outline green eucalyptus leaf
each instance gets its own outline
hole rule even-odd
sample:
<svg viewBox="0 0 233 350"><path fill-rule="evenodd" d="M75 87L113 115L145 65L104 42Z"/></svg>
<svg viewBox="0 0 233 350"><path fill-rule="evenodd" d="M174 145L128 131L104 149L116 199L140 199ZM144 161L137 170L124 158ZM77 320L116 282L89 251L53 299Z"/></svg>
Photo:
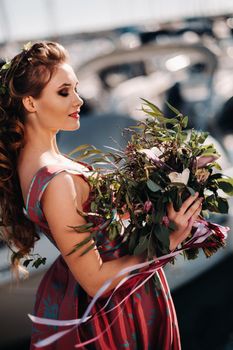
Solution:
<svg viewBox="0 0 233 350"><path fill-rule="evenodd" d="M121 231L121 227L122 227L120 223L118 222L114 222L111 224L110 225L108 230L109 234L109 238L111 241L116 239L119 235Z"/></svg>
<svg viewBox="0 0 233 350"><path fill-rule="evenodd" d="M228 203L226 199L221 197L218 197L217 200L219 212L223 214L227 214L229 209L229 207Z"/></svg>
<svg viewBox="0 0 233 350"><path fill-rule="evenodd" d="M126 193L125 198L128 208L133 211L133 208L131 203L130 200L128 193Z"/></svg>
<svg viewBox="0 0 233 350"><path fill-rule="evenodd" d="M90 228L91 228L95 225L91 222L81 225L77 226L67 226L70 228L74 229L77 233L81 233L88 232Z"/></svg>
<svg viewBox="0 0 233 350"><path fill-rule="evenodd" d="M156 246L153 239L153 235L154 234L150 233L148 245L148 258L150 259L154 257L155 255L156 257Z"/></svg>
<svg viewBox="0 0 233 350"><path fill-rule="evenodd" d="M187 127L189 118L187 117L189 116L185 116L182 121L182 125L185 129ZM184 136L186 137L186 133Z"/></svg>
<svg viewBox="0 0 233 350"><path fill-rule="evenodd" d="M45 257L43 259L42 257L42 261L41 259L43 265L45 265L47 258Z"/></svg>
<svg viewBox="0 0 233 350"><path fill-rule="evenodd" d="M70 156L76 153L84 150L85 149L90 148L94 148L94 146L90 144L83 144L77 147L68 154Z"/></svg>
<svg viewBox="0 0 233 350"><path fill-rule="evenodd" d="M155 212L154 221L153 219L154 223L161 223L164 213L162 208L157 208L157 210Z"/></svg>
<svg viewBox="0 0 233 350"><path fill-rule="evenodd" d="M97 157L91 160L92 165L93 164L100 163L101 165L104 164L109 164L112 162L108 161L110 160L104 157Z"/></svg>
<svg viewBox="0 0 233 350"><path fill-rule="evenodd" d="M157 224L159 225L155 225L153 229L153 232L156 237L162 244L167 251L169 249L170 241L169 237L170 235L170 231L165 225Z"/></svg>
<svg viewBox="0 0 233 350"><path fill-rule="evenodd" d="M188 186L187 187L187 188L191 195L194 196L196 192L194 189Z"/></svg>
<svg viewBox="0 0 233 350"><path fill-rule="evenodd" d="M33 262L32 267L38 268L40 265L45 265L46 259L47 258L39 258L37 259Z"/></svg>
<svg viewBox="0 0 233 350"><path fill-rule="evenodd" d="M96 212L98 208L97 204L95 202L91 202L91 204L90 208L92 212Z"/></svg>
<svg viewBox="0 0 233 350"><path fill-rule="evenodd" d="M84 153L78 156L77 155L77 159L85 159L95 156L97 154L103 154L103 152L99 150L95 149L90 149L92 150L87 150L83 152Z"/></svg>
<svg viewBox="0 0 233 350"><path fill-rule="evenodd" d="M230 195L233 196L233 178L222 178L217 180L218 185L221 190Z"/></svg>
<svg viewBox="0 0 233 350"><path fill-rule="evenodd" d="M177 189L179 188L177 188L175 199L173 203L174 209L177 211L179 211L182 205L182 201L180 193L181 192Z"/></svg>
<svg viewBox="0 0 233 350"><path fill-rule="evenodd" d="M163 203L163 197L160 197L158 201L157 202L154 206L155 210L155 214L153 218L153 222L157 224L160 224L162 221L164 215L165 215Z"/></svg>
<svg viewBox="0 0 233 350"><path fill-rule="evenodd" d="M173 118L167 118L159 116L156 118L161 122L159 123L169 124L176 125L177 123L177 119Z"/></svg>
<svg viewBox="0 0 233 350"><path fill-rule="evenodd" d="M142 98L140 99L145 102L146 105L150 107L153 112L158 116L163 116L163 114L161 110L155 105L146 99Z"/></svg>
<svg viewBox="0 0 233 350"><path fill-rule="evenodd" d="M209 132L201 132L199 135L197 140L199 144L203 144L209 135Z"/></svg>
<svg viewBox="0 0 233 350"><path fill-rule="evenodd" d="M142 111L148 115L153 116L151 117L157 118L157 114L143 107L142 106Z"/></svg>
<svg viewBox="0 0 233 350"><path fill-rule="evenodd" d="M89 252L91 250L96 246L96 244L94 241L88 248L84 250L80 256L82 256Z"/></svg>
<svg viewBox="0 0 233 350"><path fill-rule="evenodd" d="M29 263L33 261L33 259L27 259L23 262L23 266L27 267L29 264Z"/></svg>
<svg viewBox="0 0 233 350"><path fill-rule="evenodd" d="M216 199L216 196L213 194L205 198L205 202L203 203L204 209L208 209L210 211L215 212L219 212L218 203Z"/></svg>
<svg viewBox="0 0 233 350"><path fill-rule="evenodd" d="M148 238L145 236L141 236L139 240L139 242L137 246L135 247L134 251L134 255L139 255L143 253L143 252L147 250L148 246Z"/></svg>
<svg viewBox="0 0 233 350"><path fill-rule="evenodd" d="M130 126L126 129L143 129L144 127L144 125L142 124L137 125Z"/></svg>
<svg viewBox="0 0 233 350"><path fill-rule="evenodd" d="M11 61L9 61L5 63L1 68L1 70L8 70L6 69L10 68L11 64Z"/></svg>
<svg viewBox="0 0 233 350"><path fill-rule="evenodd" d="M168 124L168 123L173 125L177 124L177 119L173 118L167 118L163 116L159 115L154 112L152 112L149 110L143 107L142 106L142 111L151 116L156 118L160 123Z"/></svg>
<svg viewBox="0 0 233 350"><path fill-rule="evenodd" d="M94 232L91 234L80 242L81 243L76 244L74 247L67 255L68 256L72 254L82 247L82 246L86 244L90 241L96 236L96 232Z"/></svg>
<svg viewBox="0 0 233 350"><path fill-rule="evenodd" d="M215 150L207 150L201 153L202 158L203 157L208 157L217 156L218 155Z"/></svg>
<svg viewBox="0 0 233 350"><path fill-rule="evenodd" d="M212 175L208 178L211 180L214 180L212 179L217 180L222 179L224 175L220 173L216 173Z"/></svg>
<svg viewBox="0 0 233 350"><path fill-rule="evenodd" d="M180 111L173 106L167 101L165 101L166 104L169 108L171 110L177 115L181 115Z"/></svg>
<svg viewBox="0 0 233 350"><path fill-rule="evenodd" d="M128 245L129 249L129 253L133 254L134 250L136 246L137 240L137 235L135 230L134 232L130 232L129 243Z"/></svg>
<svg viewBox="0 0 233 350"><path fill-rule="evenodd" d="M219 163L215 162L211 163L210 162L211 167L214 167L219 170L222 170L222 168Z"/></svg>
<svg viewBox="0 0 233 350"><path fill-rule="evenodd" d="M150 191L155 192L159 191L160 189L161 191L161 187L155 183L155 182L150 179L148 179L147 182L147 187L148 187Z"/></svg>

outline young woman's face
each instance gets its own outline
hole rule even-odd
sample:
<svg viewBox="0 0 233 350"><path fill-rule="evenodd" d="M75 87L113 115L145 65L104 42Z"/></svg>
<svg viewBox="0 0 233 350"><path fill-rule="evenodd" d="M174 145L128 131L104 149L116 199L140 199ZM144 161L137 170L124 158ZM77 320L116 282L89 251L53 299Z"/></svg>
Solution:
<svg viewBox="0 0 233 350"><path fill-rule="evenodd" d="M71 66L67 63L63 63L58 66L48 83L43 90L39 98L34 98L34 105L36 109L37 122L39 123L41 127L52 131L65 130L75 130L80 127L79 120L79 114L83 101L79 96L77 90L78 80Z"/></svg>

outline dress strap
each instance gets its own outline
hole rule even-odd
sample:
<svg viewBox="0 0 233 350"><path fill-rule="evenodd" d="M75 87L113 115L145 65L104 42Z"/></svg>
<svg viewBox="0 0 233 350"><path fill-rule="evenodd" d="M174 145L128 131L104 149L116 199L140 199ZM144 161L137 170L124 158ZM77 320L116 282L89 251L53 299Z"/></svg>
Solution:
<svg viewBox="0 0 233 350"><path fill-rule="evenodd" d="M41 206L41 199L44 192L50 182L55 176L64 171L81 176L84 180L88 182L87 177L90 172L90 168L85 168L88 170L78 170L71 167L67 167L67 165L53 164L51 165L47 165L39 169L33 178L31 183L27 197L25 211L30 220L37 224L43 228L48 229L47 223L44 216Z"/></svg>

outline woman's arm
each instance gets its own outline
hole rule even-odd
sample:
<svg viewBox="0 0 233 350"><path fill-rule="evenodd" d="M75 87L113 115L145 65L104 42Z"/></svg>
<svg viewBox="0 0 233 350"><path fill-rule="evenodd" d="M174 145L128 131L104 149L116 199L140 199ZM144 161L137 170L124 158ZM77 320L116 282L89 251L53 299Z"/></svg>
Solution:
<svg viewBox="0 0 233 350"><path fill-rule="evenodd" d="M82 210L82 204L88 196L87 184L81 177L62 172L55 177L50 183L46 189L42 199L42 208L52 234L60 251L70 270L77 281L89 295L93 297L102 285L109 279L115 276L122 269L139 263L144 261L143 256L126 256L106 262L103 262L97 248L93 248L87 253L82 256L79 254L94 242L92 241L69 256L66 255L73 249L74 245L80 242L84 239L89 236L89 233L77 233L68 227L82 225L86 223L85 219L79 215L76 209ZM114 280L106 292L114 288L125 275Z"/></svg>

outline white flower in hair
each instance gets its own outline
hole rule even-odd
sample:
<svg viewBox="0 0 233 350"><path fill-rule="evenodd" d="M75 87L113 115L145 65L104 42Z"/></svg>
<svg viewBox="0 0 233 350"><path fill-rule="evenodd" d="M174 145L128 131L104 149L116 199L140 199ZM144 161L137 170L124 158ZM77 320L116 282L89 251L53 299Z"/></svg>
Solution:
<svg viewBox="0 0 233 350"><path fill-rule="evenodd" d="M174 183L182 183L186 185L187 185L189 179L190 171L187 167L186 169L184 169L182 173L175 172L171 172L168 176L171 182Z"/></svg>

